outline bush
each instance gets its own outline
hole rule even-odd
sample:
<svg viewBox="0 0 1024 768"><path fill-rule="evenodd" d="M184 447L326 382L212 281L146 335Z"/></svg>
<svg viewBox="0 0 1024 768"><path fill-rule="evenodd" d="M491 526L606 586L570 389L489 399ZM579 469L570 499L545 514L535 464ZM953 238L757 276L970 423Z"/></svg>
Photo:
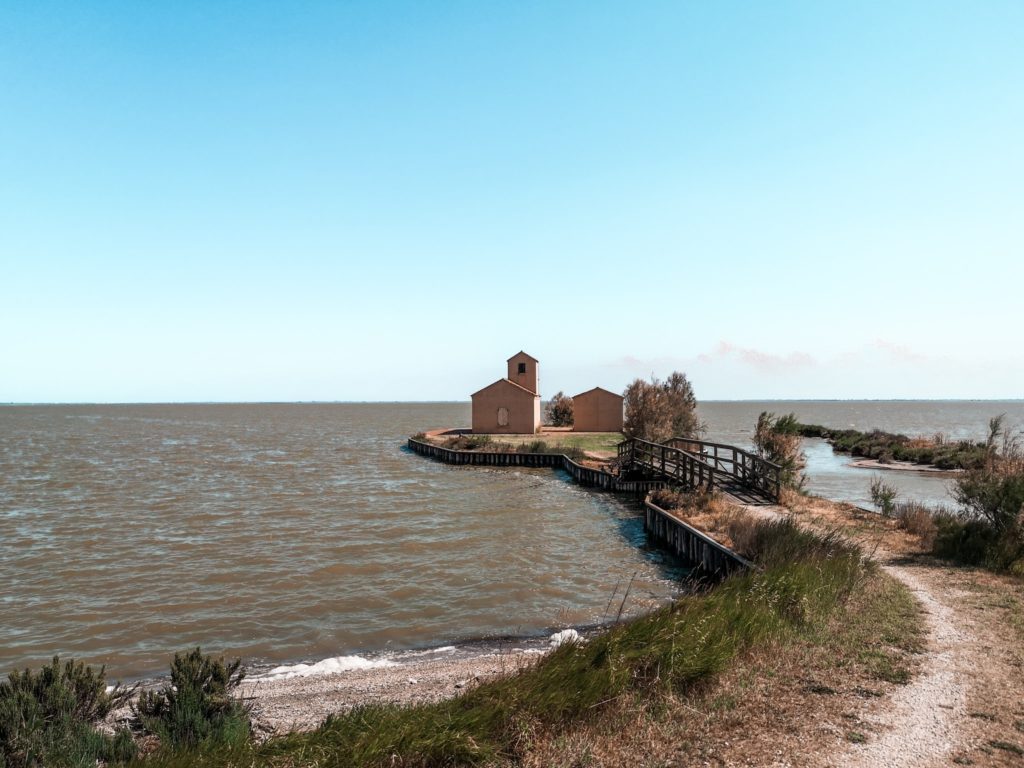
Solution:
<svg viewBox="0 0 1024 768"><path fill-rule="evenodd" d="M935 513L925 505L912 501L896 503L895 515L900 528L919 538L924 549L933 550L937 528L934 518Z"/></svg>
<svg viewBox="0 0 1024 768"><path fill-rule="evenodd" d="M829 441L835 451L887 463L895 460L934 466L943 469L969 469L984 466L986 454L985 444L968 441L949 442L940 432L931 438L913 438L876 429L866 432L850 429L834 429L823 426L796 423L797 432L803 437L823 438Z"/></svg>
<svg viewBox="0 0 1024 768"><path fill-rule="evenodd" d="M1003 416L990 420L989 436L985 444L986 459L983 466L966 471L956 479L952 494L960 506L960 516L937 521L936 554L968 564L982 565L995 570L1024 570L1024 452L1018 435L1004 430Z"/></svg>
<svg viewBox="0 0 1024 768"><path fill-rule="evenodd" d="M519 453L552 454L563 454L574 460L579 459L584 457L584 451L576 445L550 445L546 442L542 440L535 440L528 443L521 444L515 451Z"/></svg>
<svg viewBox="0 0 1024 768"><path fill-rule="evenodd" d="M490 446L492 442L490 436L484 434L480 435L464 434L447 438L444 447L454 450L475 450Z"/></svg>
<svg viewBox="0 0 1024 768"><path fill-rule="evenodd" d="M627 436L662 443L672 437L695 437L705 430L696 413L697 402L691 385L684 373L674 372L663 383L653 376L650 382L638 379L628 385L624 393L624 431Z"/></svg>
<svg viewBox="0 0 1024 768"><path fill-rule="evenodd" d="M147 691L141 695L136 705L136 714L144 729L158 735L166 748L192 748L203 743L236 744L248 738L250 728L248 710L231 694L245 676L239 659L226 665L223 660L204 655L198 647L186 653L175 655L171 668L171 684L158 691Z"/></svg>
<svg viewBox="0 0 1024 768"><path fill-rule="evenodd" d="M545 410L545 421L553 426L561 427L572 426L574 422L573 399L566 396L560 390L548 403Z"/></svg>
<svg viewBox="0 0 1024 768"><path fill-rule="evenodd" d="M799 425L794 414L776 417L772 412L761 412L755 428L754 439L755 450L760 457L778 465L781 469L781 481L783 486L799 490L803 487L804 481L803 471L806 461L802 449Z"/></svg>
<svg viewBox="0 0 1024 768"><path fill-rule="evenodd" d="M896 500L898 493L894 485L888 483L879 475L873 475L870 485L870 495L873 503L883 516L888 517L893 517L896 511Z"/></svg>
<svg viewBox="0 0 1024 768"><path fill-rule="evenodd" d="M995 532L983 521L966 519L956 514L944 514L935 516L936 533L934 543L933 553L938 556L964 565L979 566L986 563L988 553L996 540Z"/></svg>
<svg viewBox="0 0 1024 768"><path fill-rule="evenodd" d="M119 686L107 693L103 667L97 672L81 663L70 660L63 664L55 656L51 663L37 672L28 669L12 672L6 681L0 683L0 766L7 768L26 768L30 766L93 767L99 761L129 760L135 755L135 746L127 730L121 729L111 735L99 732L95 726L114 709L124 704L133 691Z"/></svg>
<svg viewBox="0 0 1024 768"><path fill-rule="evenodd" d="M517 452L520 453L543 454L559 453L560 450L549 446L544 440L534 440L528 443L524 443L518 447Z"/></svg>

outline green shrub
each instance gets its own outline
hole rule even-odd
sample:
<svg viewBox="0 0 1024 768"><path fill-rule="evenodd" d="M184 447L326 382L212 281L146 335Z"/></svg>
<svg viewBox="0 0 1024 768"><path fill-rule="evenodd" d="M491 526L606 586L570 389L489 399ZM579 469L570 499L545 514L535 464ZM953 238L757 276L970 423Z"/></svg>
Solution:
<svg viewBox="0 0 1024 768"><path fill-rule="evenodd" d="M870 495L873 503L883 516L888 517L893 517L896 510L896 500L898 493L894 485L887 483L879 474L872 477L870 485Z"/></svg>
<svg viewBox="0 0 1024 768"><path fill-rule="evenodd" d="M0 682L0 768L27 768L31 766L92 767L99 761L129 760L135 755L135 746L127 730L121 729L111 735L99 732L95 726L115 708L125 703L133 691L119 687L107 693L103 667L97 672L81 663L70 660L62 664L57 656L50 664L37 672L28 669L12 672L6 681Z"/></svg>
<svg viewBox="0 0 1024 768"><path fill-rule="evenodd" d="M964 565L979 566L985 565L990 550L998 538L994 530L985 521L964 519L961 515L943 514L935 516L936 531L933 551L935 555Z"/></svg>
<svg viewBox="0 0 1024 768"><path fill-rule="evenodd" d="M996 570L1024 571L1024 451L1019 436L1004 429L1003 416L991 419L988 440L984 443L985 455L984 465L963 472L955 482L952 494L960 506L959 515L937 519L936 554L965 564L980 565Z"/></svg>
<svg viewBox="0 0 1024 768"><path fill-rule="evenodd" d="M135 706L137 716L144 729L159 736L163 746L173 748L191 748L201 744L236 744L247 739L250 731L248 710L232 694L244 677L240 660L225 664L223 659L214 659L197 648L187 652L175 654L171 669L171 683L160 690L143 692Z"/></svg>
<svg viewBox="0 0 1024 768"><path fill-rule="evenodd" d="M558 449L552 448L544 440L534 440L528 443L524 443L518 447L518 453L548 454L561 452Z"/></svg>
<svg viewBox="0 0 1024 768"><path fill-rule="evenodd" d="M462 434L446 439L445 447L454 450L476 450L491 446L492 441L490 436L485 434L476 435L472 434Z"/></svg>
<svg viewBox="0 0 1024 768"><path fill-rule="evenodd" d="M794 414L779 416L769 412L763 412L759 415L754 434L754 445L759 456L781 467L781 481L783 486L798 490L802 488L804 483L803 469L806 462L802 449L799 425Z"/></svg>

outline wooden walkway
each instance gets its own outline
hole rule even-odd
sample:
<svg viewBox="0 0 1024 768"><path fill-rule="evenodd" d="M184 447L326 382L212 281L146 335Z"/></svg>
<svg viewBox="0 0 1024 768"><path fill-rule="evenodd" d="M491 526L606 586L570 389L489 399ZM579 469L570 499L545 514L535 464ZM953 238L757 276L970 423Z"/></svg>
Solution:
<svg viewBox="0 0 1024 768"><path fill-rule="evenodd" d="M664 487L668 483L662 478L625 479L605 471L581 465L562 453L530 453L457 450L439 446L424 440L409 438L407 444L408 448L418 454L436 459L448 464L503 467L547 467L565 470L578 484L608 491L633 494L641 498L652 490Z"/></svg>
<svg viewBox="0 0 1024 768"><path fill-rule="evenodd" d="M743 503L778 503L781 492L781 467L750 452L734 446L688 438L674 438L663 444L632 438L620 443L617 450L620 465L623 469L638 471L648 476L664 479L668 483L695 490L717 491L731 495Z"/></svg>

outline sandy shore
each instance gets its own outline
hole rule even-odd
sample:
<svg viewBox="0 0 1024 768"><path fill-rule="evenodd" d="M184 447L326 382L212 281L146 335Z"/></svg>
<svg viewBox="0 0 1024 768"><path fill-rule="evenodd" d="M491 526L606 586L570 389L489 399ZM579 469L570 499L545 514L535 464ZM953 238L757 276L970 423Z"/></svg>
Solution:
<svg viewBox="0 0 1024 768"><path fill-rule="evenodd" d="M871 459L860 459L849 463L848 466L863 469L912 472L925 474L956 475L960 470L951 470L939 468L931 465L925 465L908 462L882 462Z"/></svg>
<svg viewBox="0 0 1024 768"><path fill-rule="evenodd" d="M256 732L264 736L296 730L307 730L317 727L329 714L347 710L357 705L372 703L392 703L407 704L431 702L459 695L481 682L531 666L545 654L542 650L513 649L508 651L469 657L433 658L404 661L388 666L350 670L334 674L299 677L257 677L245 680L238 691L251 707Z"/></svg>

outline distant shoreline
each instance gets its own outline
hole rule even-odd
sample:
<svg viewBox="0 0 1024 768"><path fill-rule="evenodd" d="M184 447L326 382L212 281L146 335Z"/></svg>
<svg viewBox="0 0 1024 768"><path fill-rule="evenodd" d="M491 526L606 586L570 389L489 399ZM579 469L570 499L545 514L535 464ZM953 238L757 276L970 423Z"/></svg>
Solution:
<svg viewBox="0 0 1024 768"><path fill-rule="evenodd" d="M194 405L355 405L470 405L469 399L450 400L237 400L133 401L0 401L0 407L81 406L151 406ZM797 403L876 403L1001 403L1024 404L1024 398L790 398L780 399L766 398L718 399L706 398L701 400L702 404Z"/></svg>

